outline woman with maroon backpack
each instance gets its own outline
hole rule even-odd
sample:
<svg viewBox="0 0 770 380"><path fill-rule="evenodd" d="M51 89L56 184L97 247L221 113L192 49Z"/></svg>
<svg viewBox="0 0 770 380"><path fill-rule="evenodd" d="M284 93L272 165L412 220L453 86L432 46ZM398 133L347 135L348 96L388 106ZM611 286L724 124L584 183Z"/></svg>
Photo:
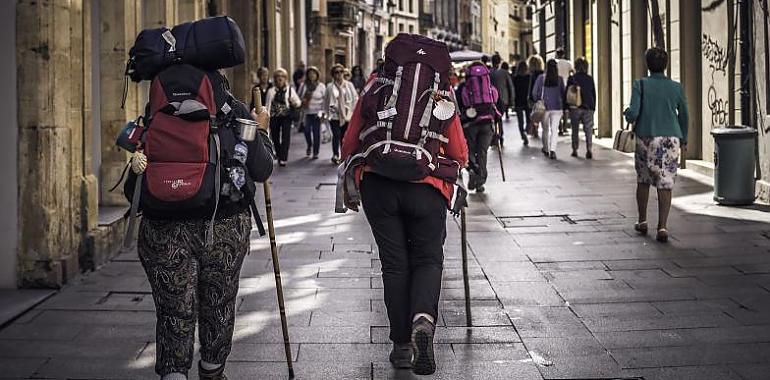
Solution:
<svg viewBox="0 0 770 380"><path fill-rule="evenodd" d="M452 99L453 95L449 81L451 62L446 44L418 35L399 34L386 48L384 68L370 78L354 111L342 147L344 178L352 177L353 186L344 188L346 206L358 211L357 193L360 188L360 199L379 249L384 287L385 302L390 323L390 336L393 346L389 359L395 368L411 368L417 375L433 374L436 369L433 346L443 268L443 245L446 235L446 215L454 199L462 198L463 192L454 186L460 168L467 164L467 147Z"/></svg>
<svg viewBox="0 0 770 380"><path fill-rule="evenodd" d="M501 116L496 105L499 101L498 91L492 83L489 69L483 62L474 62L466 69L466 80L458 98L460 109L468 120L464 125L464 132L468 145L471 173L468 186L470 190L474 190L478 193L483 193L488 174L487 165L488 151L495 134L495 123Z"/></svg>

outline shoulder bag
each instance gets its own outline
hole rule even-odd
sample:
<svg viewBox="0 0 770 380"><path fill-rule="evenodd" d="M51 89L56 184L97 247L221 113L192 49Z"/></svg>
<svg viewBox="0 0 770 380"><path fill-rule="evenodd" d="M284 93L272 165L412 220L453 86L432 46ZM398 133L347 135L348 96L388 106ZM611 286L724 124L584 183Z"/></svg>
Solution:
<svg viewBox="0 0 770 380"><path fill-rule="evenodd" d="M544 101L544 97L546 88L545 85L545 81L543 81L543 87L542 85L541 95L540 99L535 102L532 108L530 119L535 123L539 123L543 121L545 116L546 108Z"/></svg>
<svg viewBox="0 0 770 380"><path fill-rule="evenodd" d="M626 153L631 153L635 152L636 140L635 131L642 114L643 108L643 98L644 92L643 87L643 79L639 81L640 91L640 106L638 115L632 126L629 122L626 127L616 132L613 147L616 150Z"/></svg>

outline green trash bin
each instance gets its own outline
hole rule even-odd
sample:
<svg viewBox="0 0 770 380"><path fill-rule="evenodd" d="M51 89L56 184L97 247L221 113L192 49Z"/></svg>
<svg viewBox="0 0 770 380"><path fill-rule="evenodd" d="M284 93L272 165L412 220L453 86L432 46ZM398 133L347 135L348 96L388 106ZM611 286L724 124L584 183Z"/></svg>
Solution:
<svg viewBox="0 0 770 380"><path fill-rule="evenodd" d="M755 157L757 130L743 126L729 126L731 127L718 128L710 131L715 140L714 155L714 200L718 203L724 205L749 205L754 203L756 197L755 192Z"/></svg>

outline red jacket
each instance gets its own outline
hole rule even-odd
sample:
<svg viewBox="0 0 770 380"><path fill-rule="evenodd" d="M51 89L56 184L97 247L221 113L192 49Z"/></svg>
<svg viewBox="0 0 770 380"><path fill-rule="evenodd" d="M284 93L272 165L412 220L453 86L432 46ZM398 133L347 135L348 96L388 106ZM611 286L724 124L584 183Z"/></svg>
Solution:
<svg viewBox="0 0 770 380"><path fill-rule="evenodd" d="M461 167L466 167L468 163L468 149L459 116L455 115L445 133L445 137L448 137L449 144L442 144L440 150L443 155L458 162ZM341 154L343 160L359 152L361 148L361 143L359 136L362 130L364 122L360 112L361 102L359 99L348 126L342 143ZM454 191L453 183L449 183L441 179L430 176L415 182L429 184L439 190L449 203L450 202ZM370 169L366 166L357 168L356 178L359 183L363 176L363 173Z"/></svg>

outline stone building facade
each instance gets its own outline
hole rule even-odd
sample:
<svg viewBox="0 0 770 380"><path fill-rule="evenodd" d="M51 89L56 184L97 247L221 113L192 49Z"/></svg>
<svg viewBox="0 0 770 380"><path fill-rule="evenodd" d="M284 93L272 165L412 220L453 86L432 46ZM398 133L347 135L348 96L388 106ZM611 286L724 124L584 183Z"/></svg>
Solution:
<svg viewBox="0 0 770 380"><path fill-rule="evenodd" d="M459 23L463 49L475 51L482 51L481 19L481 0L459 0Z"/></svg>
<svg viewBox="0 0 770 380"><path fill-rule="evenodd" d="M236 95L244 99L249 93L254 71L262 64L277 65L303 59L303 36L264 45L260 30L280 27L284 36L294 36L293 28L301 30L298 23L283 22L292 11L274 12L272 7L277 5L303 7L305 1L209 0L20 0L0 2L3 33L0 42L7 51L16 53L1 62L4 83L13 84L0 89L3 111L13 128L3 128L0 137L3 171L9 176L0 185L0 203L5 211L0 218L0 288L35 287L57 288L81 272L95 268L113 256L120 245L125 228L123 216L127 206L119 187L114 193L108 191L118 180L128 158L126 153L114 147L114 139L125 123L140 114L147 99L148 83L128 83L125 109L121 107L127 53L140 29L195 20L210 15L230 14L241 26L247 45L247 63L227 72Z"/></svg>
<svg viewBox="0 0 770 380"><path fill-rule="evenodd" d="M510 52L509 43L509 0L481 0L481 19L480 24L482 43L482 51L489 54L499 53L501 57L508 57Z"/></svg>
<svg viewBox="0 0 770 380"><path fill-rule="evenodd" d="M450 51L462 50L464 46L461 34L460 11L460 1L456 0L422 0L420 3L420 14L419 18L420 34L427 36L446 43Z"/></svg>
<svg viewBox="0 0 770 380"><path fill-rule="evenodd" d="M585 55L591 63L591 70L597 82L597 134L602 137L610 137L623 126L622 111L629 102L632 81L646 74L643 52L653 44L651 14L652 2L657 1L663 29L663 41L670 56L669 77L682 83L687 97L690 114L688 152L688 167L709 174L713 174L714 144L710 131L717 127L729 125L749 125L759 131L758 158L761 177L757 190L760 199L769 200L770 156L770 63L768 44L770 22L766 0L708 0L696 1L682 0L563 0L541 1L534 7L534 44L544 56L550 57L558 46L565 48L571 58Z"/></svg>
<svg viewBox="0 0 770 380"><path fill-rule="evenodd" d="M509 56L505 57L511 62L515 62L521 59L525 59L535 51L532 42L532 8L527 5L527 1L521 0L511 0L509 3L509 30L508 34L509 38Z"/></svg>

